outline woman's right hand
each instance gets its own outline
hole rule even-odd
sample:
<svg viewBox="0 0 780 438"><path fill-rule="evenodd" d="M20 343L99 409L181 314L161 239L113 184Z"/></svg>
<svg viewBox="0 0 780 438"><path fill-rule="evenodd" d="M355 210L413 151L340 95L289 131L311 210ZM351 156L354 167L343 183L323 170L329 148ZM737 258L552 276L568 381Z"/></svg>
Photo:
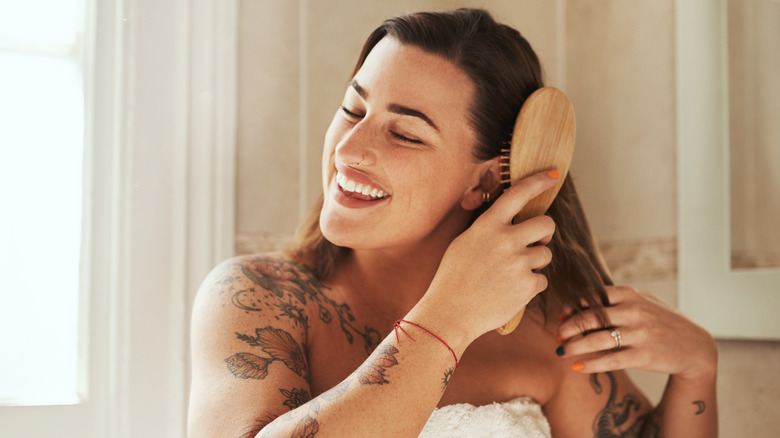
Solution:
<svg viewBox="0 0 780 438"><path fill-rule="evenodd" d="M450 244L427 293L419 303L414 312L421 312L420 317L430 320L447 333L450 341L463 349L479 336L506 323L536 295L546 289L548 284L547 277L537 272L551 262L552 253L546 246L550 241L555 229L554 221L548 216L537 216L515 225L511 224L513 217L531 200L556 184L559 180L543 172L525 178L508 189L465 231Z"/></svg>

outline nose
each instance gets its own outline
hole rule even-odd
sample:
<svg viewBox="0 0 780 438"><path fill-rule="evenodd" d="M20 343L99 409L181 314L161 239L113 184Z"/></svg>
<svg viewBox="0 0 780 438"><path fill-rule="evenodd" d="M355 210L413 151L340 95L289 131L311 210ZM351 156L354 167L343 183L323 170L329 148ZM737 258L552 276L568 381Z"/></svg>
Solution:
<svg viewBox="0 0 780 438"><path fill-rule="evenodd" d="M372 165L376 162L376 148L373 146L378 139L376 130L371 125L369 120L363 119L344 135L336 145L335 156L337 161L352 167L364 167Z"/></svg>

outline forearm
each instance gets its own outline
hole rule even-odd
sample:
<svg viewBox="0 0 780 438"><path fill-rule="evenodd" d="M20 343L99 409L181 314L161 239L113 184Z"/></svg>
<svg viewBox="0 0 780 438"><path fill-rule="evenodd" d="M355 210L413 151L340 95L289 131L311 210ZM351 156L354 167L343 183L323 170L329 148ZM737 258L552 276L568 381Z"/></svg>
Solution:
<svg viewBox="0 0 780 438"><path fill-rule="evenodd" d="M646 423L642 437L658 437L675 438L679 437L694 438L709 438L716 437L718 433L718 422L716 392L716 371L694 378L686 378L671 376L663 396L653 416ZM664 433L654 433L660 429Z"/></svg>
<svg viewBox="0 0 780 438"><path fill-rule="evenodd" d="M419 328L409 324L403 324L402 329L390 334L361 366L339 385L275 420L260 432L259 437L290 436L294 437L311 436L314 431L317 437L378 436L408 437L417 436L438 403L454 370L456 363L452 353L440 340ZM463 352L455 350L458 357Z"/></svg>

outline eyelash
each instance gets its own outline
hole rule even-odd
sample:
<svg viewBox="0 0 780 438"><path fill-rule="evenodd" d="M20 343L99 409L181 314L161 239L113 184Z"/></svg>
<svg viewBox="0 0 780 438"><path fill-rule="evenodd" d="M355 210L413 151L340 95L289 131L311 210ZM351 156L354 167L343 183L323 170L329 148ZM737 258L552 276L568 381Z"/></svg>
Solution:
<svg viewBox="0 0 780 438"><path fill-rule="evenodd" d="M391 131L391 135L395 138L401 141L413 144L421 144L424 143L420 140L412 139L397 133Z"/></svg>
<svg viewBox="0 0 780 438"><path fill-rule="evenodd" d="M424 143L420 140L412 139L400 134L391 131L391 135L398 140L408 143L413 144L421 144ZM363 116L355 113L351 111L342 105L341 110L348 116L354 118L362 118Z"/></svg>
<svg viewBox="0 0 780 438"><path fill-rule="evenodd" d="M355 118L361 118L364 116L360 115L359 115L351 111L344 106L342 104L341 109L347 116Z"/></svg>

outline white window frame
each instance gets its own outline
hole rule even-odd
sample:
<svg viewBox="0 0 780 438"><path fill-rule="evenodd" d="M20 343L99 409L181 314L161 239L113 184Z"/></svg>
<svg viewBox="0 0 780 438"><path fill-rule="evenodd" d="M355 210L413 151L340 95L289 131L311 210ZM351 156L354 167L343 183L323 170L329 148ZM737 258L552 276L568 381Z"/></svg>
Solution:
<svg viewBox="0 0 780 438"><path fill-rule="evenodd" d="M678 219L679 303L682 310L709 330L715 337L723 339L780 339L780 325L776 322L780 301L780 269L731 270L729 187L729 133L727 19L726 0L676 0L677 64L678 198Z"/></svg>
<svg viewBox="0 0 780 438"><path fill-rule="evenodd" d="M88 0L86 64L85 205L82 287L82 354L82 403L68 406L25 406L0 408L0 428L5 436L40 436L114 438L149 436L185 437L189 380L189 314L195 291L210 267L233 254L237 0Z"/></svg>

